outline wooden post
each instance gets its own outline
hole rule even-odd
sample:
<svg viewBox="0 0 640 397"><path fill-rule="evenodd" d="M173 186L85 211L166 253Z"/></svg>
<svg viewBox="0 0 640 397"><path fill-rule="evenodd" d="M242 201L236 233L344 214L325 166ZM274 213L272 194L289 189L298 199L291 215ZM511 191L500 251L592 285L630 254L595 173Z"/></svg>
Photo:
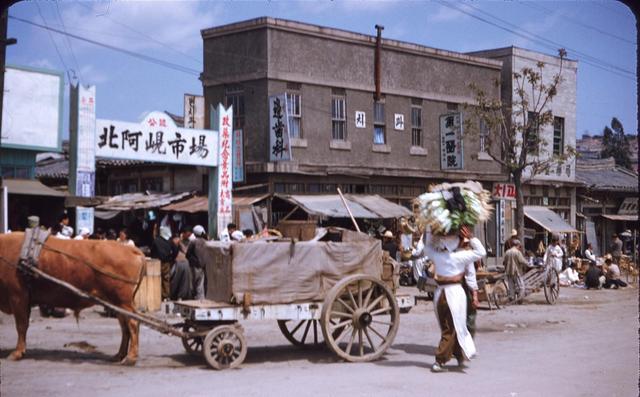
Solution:
<svg viewBox="0 0 640 397"><path fill-rule="evenodd" d="M340 189L341 188L337 188L337 191L353 223L355 227L358 232L362 232L361 231L346 201Z"/></svg>

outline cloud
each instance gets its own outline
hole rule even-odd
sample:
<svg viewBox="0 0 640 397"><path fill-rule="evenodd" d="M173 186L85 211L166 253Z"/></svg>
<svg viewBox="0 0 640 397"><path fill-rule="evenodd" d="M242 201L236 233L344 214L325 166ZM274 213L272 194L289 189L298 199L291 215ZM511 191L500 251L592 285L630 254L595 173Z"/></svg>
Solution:
<svg viewBox="0 0 640 397"><path fill-rule="evenodd" d="M107 74L97 70L93 65L89 64L84 64L80 69L79 75L83 78L82 83L85 84L95 85L102 84L108 81L108 77Z"/></svg>
<svg viewBox="0 0 640 397"><path fill-rule="evenodd" d="M386 0L348 0L346 1L336 1L336 4L340 5L345 11L381 11L389 9L397 6L404 3L400 1Z"/></svg>
<svg viewBox="0 0 640 397"><path fill-rule="evenodd" d="M431 15L427 18L429 22L448 22L460 20L464 19L469 16L459 11L449 7L444 6L440 6L437 11L437 12ZM473 8L463 3L456 3L455 6L464 10L468 12L472 12Z"/></svg>
<svg viewBox="0 0 640 397"><path fill-rule="evenodd" d="M129 50L135 51L164 48L163 44L183 52L188 52L202 45L200 30L215 25L217 17L220 13L220 7L217 3L150 1L137 1L133 2L123 2L93 3L89 2L71 3L65 7L63 17L70 32L76 30L85 32L83 36L92 37L93 33L86 33L93 31L113 34L106 40L102 35L95 40L106 41L112 45L124 47ZM132 40L131 36L138 37Z"/></svg>
<svg viewBox="0 0 640 397"><path fill-rule="evenodd" d="M37 68L50 69L56 69L54 65L47 59L43 58L33 61L29 62L29 66Z"/></svg>
<svg viewBox="0 0 640 397"><path fill-rule="evenodd" d="M538 36L543 36L553 28L562 16L562 12L558 11L548 15L541 20L537 19L535 21L525 23L521 26L521 30L523 34L529 36L526 32L534 34ZM520 47L524 47L531 46L532 40L524 38L517 36L519 37L514 37L514 45Z"/></svg>

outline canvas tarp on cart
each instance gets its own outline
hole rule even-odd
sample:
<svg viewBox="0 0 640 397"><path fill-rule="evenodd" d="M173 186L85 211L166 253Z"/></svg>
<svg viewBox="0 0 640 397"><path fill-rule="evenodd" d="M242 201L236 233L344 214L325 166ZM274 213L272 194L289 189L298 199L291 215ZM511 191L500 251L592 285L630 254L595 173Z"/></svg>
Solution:
<svg viewBox="0 0 640 397"><path fill-rule="evenodd" d="M208 242L202 254L206 257L207 289L206 298L214 301L240 303L248 293L252 304L282 304L307 301L321 301L332 287L340 280L352 274L363 273L379 278L382 274L382 252L380 242L364 234L343 230L341 242L294 242L289 241L234 243Z"/></svg>

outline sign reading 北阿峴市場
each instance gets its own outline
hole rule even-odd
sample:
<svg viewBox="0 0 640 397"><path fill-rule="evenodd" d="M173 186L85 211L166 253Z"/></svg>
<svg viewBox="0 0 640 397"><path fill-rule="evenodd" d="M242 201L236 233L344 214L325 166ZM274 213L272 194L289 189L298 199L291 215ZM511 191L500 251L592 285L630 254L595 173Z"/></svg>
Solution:
<svg viewBox="0 0 640 397"><path fill-rule="evenodd" d="M148 114L141 123L135 123L100 119L96 120L96 157L114 158L213 167L218 165L218 134L210 130L202 130L177 127L173 121L166 113L156 111Z"/></svg>
<svg viewBox="0 0 640 397"><path fill-rule="evenodd" d="M463 152L462 129L462 116L460 112L440 115L441 155L441 169L446 170L463 169Z"/></svg>

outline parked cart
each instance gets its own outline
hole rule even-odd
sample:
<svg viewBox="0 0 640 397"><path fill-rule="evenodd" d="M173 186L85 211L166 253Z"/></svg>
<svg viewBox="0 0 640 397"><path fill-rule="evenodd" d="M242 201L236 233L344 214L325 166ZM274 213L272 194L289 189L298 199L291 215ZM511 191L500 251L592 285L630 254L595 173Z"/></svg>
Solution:
<svg viewBox="0 0 640 397"><path fill-rule="evenodd" d="M541 265L543 266L535 266L531 268L522 276L522 280L524 287L524 291L514 291L510 293L510 288L504 277L493 277L496 281L489 294L490 306L493 304L498 308L512 302L520 303L527 295L539 292L543 290L547 303L553 305L558 300L560 284L558 272L553 267Z"/></svg>

